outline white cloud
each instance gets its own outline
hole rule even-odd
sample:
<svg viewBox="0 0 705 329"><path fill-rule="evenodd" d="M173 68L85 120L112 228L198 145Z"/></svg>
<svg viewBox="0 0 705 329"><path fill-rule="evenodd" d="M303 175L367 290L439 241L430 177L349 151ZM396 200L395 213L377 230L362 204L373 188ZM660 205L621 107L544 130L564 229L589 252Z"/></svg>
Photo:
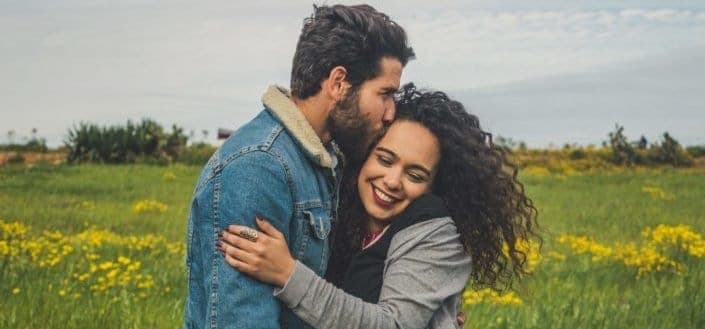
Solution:
<svg viewBox="0 0 705 329"><path fill-rule="evenodd" d="M310 2L262 1L247 3L232 1L214 1L204 4L189 1L157 2L102 2L65 0L60 2L14 2L0 6L0 29L11 32L0 38L0 132L12 129L27 131L34 125L59 137L71 123L81 120L121 122L121 118L151 116L167 124L174 122L199 130L226 123L239 124L259 110L259 94L271 82L287 84L291 59L302 19L311 12ZM705 8L701 6L665 8L633 1L588 5L563 1L538 1L529 6L519 2L471 1L387 1L372 4L390 15L406 28L418 56L407 68L403 79L440 89L461 89L499 84L560 74L590 71L602 66L705 44Z"/></svg>
<svg viewBox="0 0 705 329"><path fill-rule="evenodd" d="M698 36L705 34L705 25L699 19L700 11L669 9L641 9L607 10L526 11L474 11L461 14L454 12L441 12L436 15L422 15L403 21L419 54L419 61L408 68L414 78L432 77L432 84L445 88L453 88L458 82L457 76L465 77L460 88L496 84L535 78L547 75L588 71L595 67L693 46L705 44ZM448 72L454 72L456 76L450 79Z"/></svg>

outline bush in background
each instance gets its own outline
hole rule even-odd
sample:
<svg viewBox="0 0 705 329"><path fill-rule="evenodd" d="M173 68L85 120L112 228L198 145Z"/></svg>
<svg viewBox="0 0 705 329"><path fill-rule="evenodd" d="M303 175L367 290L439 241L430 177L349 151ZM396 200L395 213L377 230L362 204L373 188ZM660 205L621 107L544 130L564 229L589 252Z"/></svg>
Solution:
<svg viewBox="0 0 705 329"><path fill-rule="evenodd" d="M692 165L692 160L689 155L673 137L672 138L668 132L663 133L663 141L659 144L652 144L647 153L650 160L655 163L660 164L669 164L677 167L688 166Z"/></svg>
<svg viewBox="0 0 705 329"><path fill-rule="evenodd" d="M624 133L624 127L616 124L615 131L608 133L609 141L609 146L611 151L609 159L613 164L630 166L637 165L671 165L677 167L685 167L690 166L694 163L687 151L667 132L662 135L663 139L660 143L653 143L647 148L647 140L642 136L639 141L629 142Z"/></svg>
<svg viewBox="0 0 705 329"><path fill-rule="evenodd" d="M179 162L190 165L205 165L217 148L215 146L205 143L196 143L186 147L182 153L179 158Z"/></svg>
<svg viewBox="0 0 705 329"><path fill-rule="evenodd" d="M686 151L691 157L696 158L705 157L705 146L688 146L690 147L686 147Z"/></svg>
<svg viewBox="0 0 705 329"><path fill-rule="evenodd" d="M49 150L46 144L46 140L43 138L33 138L23 144L14 143L8 144L0 144L0 151L19 152L36 152L45 153Z"/></svg>
<svg viewBox="0 0 705 329"><path fill-rule="evenodd" d="M615 131L608 134L609 140L609 146L611 149L611 156L610 161L618 165L623 165L630 166L638 164L644 164L644 158L632 145L624 134L624 126L615 125Z"/></svg>
<svg viewBox="0 0 705 329"><path fill-rule="evenodd" d="M128 120L126 126L114 126L102 127L92 123L81 123L68 131L68 136L64 143L67 151L67 162L72 163L84 163L88 162L99 163L147 163L164 164L178 160L186 145L188 137L184 135L183 129L173 125L170 133L165 132L161 125L151 119L144 119L138 124Z"/></svg>

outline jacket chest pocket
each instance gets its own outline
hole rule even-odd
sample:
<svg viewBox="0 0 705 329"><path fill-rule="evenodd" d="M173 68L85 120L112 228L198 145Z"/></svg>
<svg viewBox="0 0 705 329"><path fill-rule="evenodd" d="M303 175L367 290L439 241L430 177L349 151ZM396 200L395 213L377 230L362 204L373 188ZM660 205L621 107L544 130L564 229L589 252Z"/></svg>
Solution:
<svg viewBox="0 0 705 329"><path fill-rule="evenodd" d="M328 258L330 250L328 239L331 229L331 213L329 209L322 207L316 207L297 211L296 215L297 219L299 237L297 245L295 249L295 257L317 273L322 276L326 271Z"/></svg>

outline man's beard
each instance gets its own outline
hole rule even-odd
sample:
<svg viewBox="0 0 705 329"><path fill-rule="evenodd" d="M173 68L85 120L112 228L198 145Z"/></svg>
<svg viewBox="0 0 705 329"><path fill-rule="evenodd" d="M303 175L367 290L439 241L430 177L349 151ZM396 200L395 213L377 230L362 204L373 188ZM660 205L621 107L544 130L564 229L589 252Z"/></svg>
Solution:
<svg viewBox="0 0 705 329"><path fill-rule="evenodd" d="M371 144L377 140L383 133L383 131L375 131L371 122L360 112L359 103L359 90L355 90L336 104L328 118L326 123L327 127L336 143L345 157L346 162L346 166L357 166L361 165L370 150Z"/></svg>

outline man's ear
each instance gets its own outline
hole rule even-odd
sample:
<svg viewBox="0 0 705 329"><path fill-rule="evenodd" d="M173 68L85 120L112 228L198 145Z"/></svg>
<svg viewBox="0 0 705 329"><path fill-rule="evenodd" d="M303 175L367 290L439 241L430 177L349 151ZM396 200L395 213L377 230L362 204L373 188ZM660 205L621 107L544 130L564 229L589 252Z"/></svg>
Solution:
<svg viewBox="0 0 705 329"><path fill-rule="evenodd" d="M335 66L329 73L329 75L323 85L323 89L328 95L331 99L337 102L344 98L346 94L348 89L350 88L350 84L347 80L347 70L342 66Z"/></svg>

